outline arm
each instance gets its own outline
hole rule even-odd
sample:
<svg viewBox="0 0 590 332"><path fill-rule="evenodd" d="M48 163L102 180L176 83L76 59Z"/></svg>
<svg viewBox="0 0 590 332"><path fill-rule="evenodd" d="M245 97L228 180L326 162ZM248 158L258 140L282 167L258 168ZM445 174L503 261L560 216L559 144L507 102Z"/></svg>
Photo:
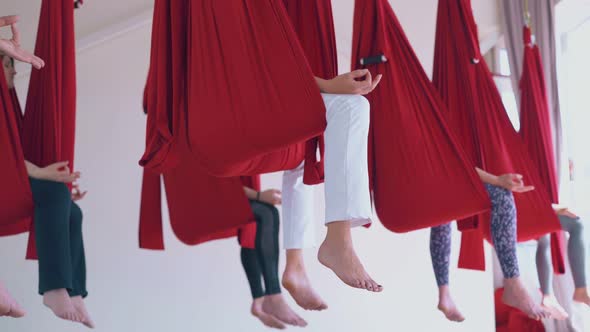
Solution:
<svg viewBox="0 0 590 332"><path fill-rule="evenodd" d="M489 173L477 167L476 166L476 170L482 182L499 187L501 187L514 192L522 193L534 190L534 186L524 186L523 176L519 174L505 174L498 176Z"/></svg>
<svg viewBox="0 0 590 332"><path fill-rule="evenodd" d="M258 200L259 198L259 192L252 189L244 186L243 188L246 195L249 200Z"/></svg>
<svg viewBox="0 0 590 332"><path fill-rule="evenodd" d="M282 203L281 191L275 189L271 189L260 192L244 186L243 188L246 195L249 200L253 200L263 202L272 205L276 205Z"/></svg>
<svg viewBox="0 0 590 332"><path fill-rule="evenodd" d="M498 186L498 177L481 169L477 167L476 166L476 170L482 182L493 185Z"/></svg>
<svg viewBox="0 0 590 332"><path fill-rule="evenodd" d="M56 182L69 183L73 182L80 177L80 172L71 172L68 166L68 162L67 161L55 163L43 168L37 166L29 161L25 160L25 164L28 176L35 179L52 181Z"/></svg>
<svg viewBox="0 0 590 332"><path fill-rule="evenodd" d="M315 76L315 80L322 93L337 94L365 95L373 91L379 83L383 75L378 75L374 81L369 70L365 69L361 70L356 70L352 72L340 75L332 79L326 80Z"/></svg>

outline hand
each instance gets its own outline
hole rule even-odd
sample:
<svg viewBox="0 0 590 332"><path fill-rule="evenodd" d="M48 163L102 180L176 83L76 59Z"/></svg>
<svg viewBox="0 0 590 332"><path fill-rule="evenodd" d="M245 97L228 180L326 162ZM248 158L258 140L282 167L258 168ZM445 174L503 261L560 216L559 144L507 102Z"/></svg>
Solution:
<svg viewBox="0 0 590 332"><path fill-rule="evenodd" d="M368 69L362 69L340 75L330 80L318 80L318 84L322 92L333 94L342 94L365 95L373 91L380 81L381 81L382 75L377 75L374 81L371 74ZM364 77L364 80L356 80Z"/></svg>
<svg viewBox="0 0 590 332"><path fill-rule="evenodd" d="M20 45L20 33L17 27L16 23L18 20L18 16L5 16L0 18L0 27L6 26L10 25L12 32L12 39L0 39L0 51L6 55L20 61L31 64L37 69L43 68L45 64L43 60L29 52L22 49Z"/></svg>
<svg viewBox="0 0 590 332"><path fill-rule="evenodd" d="M32 177L38 179L66 183L71 183L75 181L80 178L80 172L71 172L68 166L69 162L67 161L62 161L50 165L44 168L39 168Z"/></svg>
<svg viewBox="0 0 590 332"><path fill-rule="evenodd" d="M553 207L556 213L556 214L566 216L573 219L579 219L579 217L568 209L568 208L564 206L554 205Z"/></svg>
<svg viewBox="0 0 590 332"><path fill-rule="evenodd" d="M282 204L282 200L281 191L280 191L276 189L271 189L270 190L262 191L260 194L260 196L259 201L272 205Z"/></svg>
<svg viewBox="0 0 590 332"><path fill-rule="evenodd" d="M74 202L78 201L84 198L87 193L87 191L85 191L81 192L77 183L73 183L72 188L72 193L71 197Z"/></svg>
<svg viewBox="0 0 590 332"><path fill-rule="evenodd" d="M522 193L528 192L534 190L534 186L525 186L523 180L523 176L519 174L505 174L497 177L497 185L513 192Z"/></svg>

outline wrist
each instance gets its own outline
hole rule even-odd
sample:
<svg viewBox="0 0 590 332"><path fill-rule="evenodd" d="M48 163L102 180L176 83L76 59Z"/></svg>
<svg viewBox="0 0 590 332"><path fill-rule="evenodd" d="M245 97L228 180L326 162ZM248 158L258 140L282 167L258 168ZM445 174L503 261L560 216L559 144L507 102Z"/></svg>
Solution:
<svg viewBox="0 0 590 332"><path fill-rule="evenodd" d="M325 93L329 93L330 88L329 87L330 84L328 83L331 81L316 77L316 82L320 90L320 92Z"/></svg>
<svg viewBox="0 0 590 332"><path fill-rule="evenodd" d="M261 193L260 191L257 191L256 197L256 201L260 201L260 197Z"/></svg>

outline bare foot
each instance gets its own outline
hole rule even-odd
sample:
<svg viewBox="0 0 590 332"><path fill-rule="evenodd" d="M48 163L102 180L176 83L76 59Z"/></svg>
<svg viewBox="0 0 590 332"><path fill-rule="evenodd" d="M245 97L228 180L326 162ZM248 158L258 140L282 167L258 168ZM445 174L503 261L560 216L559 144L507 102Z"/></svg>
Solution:
<svg viewBox="0 0 590 332"><path fill-rule="evenodd" d="M304 309L309 310L316 310L320 311L328 308L327 305L313 289L307 275L303 261L301 250L291 250L293 249L287 251L287 264L282 277L282 285L287 290L298 305Z"/></svg>
<svg viewBox="0 0 590 332"><path fill-rule="evenodd" d="M574 292L573 300L576 302L580 303L585 304L590 307L590 297L588 293L588 291L586 287L582 287L584 288L576 288Z"/></svg>
<svg viewBox="0 0 590 332"><path fill-rule="evenodd" d="M547 312L530 297L520 277L514 277L516 278L504 279L504 285L503 302L507 305L520 310L532 319L538 320L551 317L548 312Z"/></svg>
<svg viewBox="0 0 590 332"><path fill-rule="evenodd" d="M74 296L76 297L71 297L72 304L73 304L76 310L82 319L81 323L87 327L93 329L95 328L94 322L92 320L87 310L83 299L82 296Z"/></svg>
<svg viewBox="0 0 590 332"><path fill-rule="evenodd" d="M271 295L265 296L262 306L262 310L267 314L272 316L287 324L295 326L303 327L307 326L307 322L297 315L288 305L283 298L282 294Z"/></svg>
<svg viewBox="0 0 590 332"><path fill-rule="evenodd" d="M287 327L283 323L276 318L271 315L267 314L263 311L262 306L264 301L264 297L254 300L251 307L251 311L252 315L256 317L266 326L271 328L280 329L284 329Z"/></svg>
<svg viewBox="0 0 590 332"><path fill-rule="evenodd" d="M56 316L62 319L71 321L81 323L83 319L74 306L66 290L64 289L58 289L56 290L52 290L44 293L43 297L43 301L44 305L51 309Z"/></svg>
<svg viewBox="0 0 590 332"><path fill-rule="evenodd" d="M13 297L9 293L5 287L0 283L0 316L7 316L15 318L19 318L25 316L25 311L21 308Z"/></svg>
<svg viewBox="0 0 590 332"><path fill-rule="evenodd" d="M455 322L463 322L465 319L461 312L457 308L451 296L449 286L443 286L439 287L439 298L438 309L445 315L448 320Z"/></svg>
<svg viewBox="0 0 590 332"><path fill-rule="evenodd" d="M354 250L350 233L350 222L333 222L328 225L328 233L318 252L318 259L322 264L330 269L346 284L354 288L365 289L374 292L381 292L384 288L375 282L368 274L365 270Z"/></svg>
<svg viewBox="0 0 590 332"><path fill-rule="evenodd" d="M542 304L541 302L541 307L550 314L553 319L560 320L566 320L569 316L568 314L555 297L554 295L543 295Z"/></svg>

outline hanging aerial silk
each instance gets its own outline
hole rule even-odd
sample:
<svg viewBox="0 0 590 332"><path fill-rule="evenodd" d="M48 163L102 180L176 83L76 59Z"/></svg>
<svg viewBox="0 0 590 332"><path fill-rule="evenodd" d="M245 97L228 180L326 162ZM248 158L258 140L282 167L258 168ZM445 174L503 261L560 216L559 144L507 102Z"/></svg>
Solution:
<svg viewBox="0 0 590 332"><path fill-rule="evenodd" d="M283 0L284 4L293 27L298 37L314 76L326 79L331 79L338 75L337 60L337 52L331 0L317 0L303 1ZM306 144L305 155L304 183L311 185L323 182L324 176L324 140L322 135L309 140ZM319 161L316 152L319 147L320 153Z"/></svg>
<svg viewBox="0 0 590 332"><path fill-rule="evenodd" d="M25 159L41 167L60 161L69 161L69 167L73 170L76 111L76 75L74 21L74 7L71 0L42 0L40 18L38 27L35 54L45 60L46 66L41 70L32 72L28 92L23 124L22 142ZM27 258L36 258L36 251L34 240L34 230L31 226Z"/></svg>
<svg viewBox="0 0 590 332"><path fill-rule="evenodd" d="M148 116L148 143L141 165L160 173L173 167L180 160L179 141L188 139L189 151L208 173L219 176L233 176L262 173L276 170L294 168L303 159L304 151L284 153L289 147L320 135L326 127L325 108L312 73L282 3L274 0L267 0L247 2L226 0L177 1L161 0L155 2L154 31L151 61L154 93L148 95L148 108L153 109ZM184 125L187 136L178 134ZM280 153L278 159L268 155L276 152ZM252 160L264 155L261 161Z"/></svg>
<svg viewBox="0 0 590 332"><path fill-rule="evenodd" d="M27 172L25 167L16 115L10 93L9 93L4 75L0 75L0 154L2 157L2 163L0 163L0 182L3 188L0 192L0 230L0 236L5 236L17 234L28 231L33 210L32 194L30 188Z"/></svg>
<svg viewBox="0 0 590 332"><path fill-rule="evenodd" d="M524 48L523 70L520 83L521 97L520 124L520 135L533 160L533 164L541 176L541 184L536 190L546 190L552 203L559 203L556 165L550 120L550 115L546 91L546 87L540 52L537 45L532 42L531 29L525 26L523 32ZM551 249L554 271L561 274L565 273L565 240L563 232L553 232L551 236Z"/></svg>
<svg viewBox="0 0 590 332"><path fill-rule="evenodd" d="M484 170L493 174L518 173L523 175L526 182L533 185L540 186L542 182L522 141L513 127L505 110L499 93L484 59L480 52L476 27L469 0L439 0L435 52L433 81L444 100L447 106L446 116L449 124L456 134L473 163ZM544 190L535 190L524 194L515 194L518 217L517 235L519 241L534 239L560 228L558 219L551 206L551 201ZM476 228L463 234L460 265L465 268L484 269L485 264L482 237L490 239L489 214L460 222L461 229Z"/></svg>
<svg viewBox="0 0 590 332"><path fill-rule="evenodd" d="M24 117L18 96L15 88L10 88L9 91L11 102L15 116L15 118L19 134L22 132Z"/></svg>
<svg viewBox="0 0 590 332"><path fill-rule="evenodd" d="M191 153L176 153L180 161L175 161L176 165L183 164L179 167L175 166L164 172L164 177L172 226L177 236L187 243L196 244L216 239L234 236L237 232L242 246L251 247L255 238L255 224L249 206L245 205L241 185L233 179L213 177L204 172ZM324 78L331 78L337 75L337 64L335 38L330 1L326 0L290 1L285 2L288 15L300 40L314 75ZM260 167L256 165L270 165L278 170L285 167L294 168L305 158L305 171L304 181L310 185L323 181L323 158L318 161L315 156L318 146L323 157L323 139L319 136L308 141L295 144L279 153L272 153L261 156L242 164L242 169L259 170L267 166ZM140 223L140 247L148 249L164 249L161 212L160 175L144 169ZM144 95L144 110L153 97L154 66L152 61ZM259 176L241 177L243 185L259 190ZM157 47L159 35L154 27L152 47ZM156 9L154 21L158 19L163 7ZM220 209L214 208L219 204L218 197L223 197L223 205ZM218 221L214 223L204 223L200 220L208 220L212 218ZM177 141L176 152L183 143ZM187 180L194 185L186 185ZM180 125L179 132L185 129ZM209 214L214 214L209 218L205 218Z"/></svg>
<svg viewBox="0 0 590 332"><path fill-rule="evenodd" d="M405 232L442 224L455 219L474 215L488 209L490 205L486 192L473 166L460 147L457 140L450 131L441 112L445 109L442 101L424 71L390 5L387 0L357 0L355 5L353 43L352 69L359 69L361 59L383 57L391 61L367 66L374 75L383 74L382 83L367 97L371 104L371 123L369 143L369 171L377 214L385 227L395 232Z"/></svg>

